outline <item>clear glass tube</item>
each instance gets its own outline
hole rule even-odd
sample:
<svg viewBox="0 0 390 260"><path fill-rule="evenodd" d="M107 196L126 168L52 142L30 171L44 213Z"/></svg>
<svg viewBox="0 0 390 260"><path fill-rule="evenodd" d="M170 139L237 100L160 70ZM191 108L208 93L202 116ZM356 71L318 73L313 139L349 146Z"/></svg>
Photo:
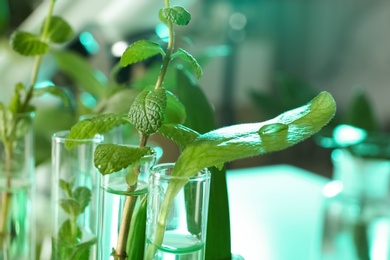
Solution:
<svg viewBox="0 0 390 260"><path fill-rule="evenodd" d="M334 166L334 180L324 187L323 192L325 199L323 216L322 259L326 260L341 259L370 259L377 260L390 259L390 152L389 148L390 140L387 136L381 138L369 139L347 148L337 149L332 152L332 159Z"/></svg>
<svg viewBox="0 0 390 260"><path fill-rule="evenodd" d="M82 257L76 259L96 259L96 254L98 206L98 201L99 173L95 167L93 161L94 150L98 144L102 142L102 137L98 135L90 139L82 139L72 140L67 138L70 131L62 131L54 134L52 138L52 184L51 189L52 226L51 230L52 238L52 259L73 259L77 257ZM68 145L72 143L71 147Z"/></svg>
<svg viewBox="0 0 390 260"><path fill-rule="evenodd" d="M34 195L34 182L35 178L34 165L34 154L33 123L34 113L25 113L3 120L6 124L1 126L0 159L0 192L1 196L0 203L0 259L35 259L35 234Z"/></svg>
<svg viewBox="0 0 390 260"><path fill-rule="evenodd" d="M205 249L208 207L210 183L210 173L206 168L192 177L179 177L170 175L175 164L171 163L157 165L151 168L147 212L146 253L149 260L152 254L153 259L175 259L179 260L190 259L195 259L199 260L204 259ZM168 198L167 194L172 194L176 194L171 202ZM161 221L165 219L165 226L161 226ZM161 236L161 227L163 227L163 236Z"/></svg>
<svg viewBox="0 0 390 260"><path fill-rule="evenodd" d="M149 171L150 167L156 163L156 159L157 153L142 158L140 163L135 165L131 165L127 168L117 172L107 175L101 175L101 186L99 199L100 203L99 223L98 260L119 259L143 259L145 235L146 217L146 202L148 190L148 185ZM137 176L137 178L132 177Z"/></svg>

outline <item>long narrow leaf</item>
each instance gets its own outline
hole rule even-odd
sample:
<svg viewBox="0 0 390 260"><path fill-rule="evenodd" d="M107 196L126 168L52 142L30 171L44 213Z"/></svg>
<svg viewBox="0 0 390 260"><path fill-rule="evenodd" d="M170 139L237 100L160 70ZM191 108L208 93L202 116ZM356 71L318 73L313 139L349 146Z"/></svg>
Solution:
<svg viewBox="0 0 390 260"><path fill-rule="evenodd" d="M322 92L308 104L286 112L271 120L260 123L252 123L235 125L215 130L202 135L185 149L176 163L173 175L180 175L191 176L198 172L204 168L219 165L226 162L239 159L263 154L284 149L304 140L316 133L331 120L334 115L336 107L333 97L328 92Z"/></svg>

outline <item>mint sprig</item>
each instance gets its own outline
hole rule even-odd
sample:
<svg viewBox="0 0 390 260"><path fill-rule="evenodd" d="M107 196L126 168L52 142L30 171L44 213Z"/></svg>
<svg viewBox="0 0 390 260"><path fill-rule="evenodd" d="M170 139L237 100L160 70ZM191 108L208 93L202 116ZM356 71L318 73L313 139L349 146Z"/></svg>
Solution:
<svg viewBox="0 0 390 260"><path fill-rule="evenodd" d="M71 39L75 35L71 27L65 20L60 17L56 16L52 16L50 19L50 23L46 32L44 24L41 28L41 35L39 36L29 32L19 31L14 32L11 36L11 47L17 52L22 55L29 56L35 56L42 55L48 52L49 48L49 43L63 43Z"/></svg>
<svg viewBox="0 0 390 260"><path fill-rule="evenodd" d="M88 258L92 246L96 243L96 239L92 239L84 242L80 242L83 240L83 233L81 228L77 222L77 218L83 213L90 202L92 194L90 189L84 186L74 187L75 179L73 178L68 181L61 179L58 184L65 194L64 198L59 200L59 206L70 216L61 224L56 238L52 237L52 250L53 248L52 257L54 259L71 259L80 260Z"/></svg>

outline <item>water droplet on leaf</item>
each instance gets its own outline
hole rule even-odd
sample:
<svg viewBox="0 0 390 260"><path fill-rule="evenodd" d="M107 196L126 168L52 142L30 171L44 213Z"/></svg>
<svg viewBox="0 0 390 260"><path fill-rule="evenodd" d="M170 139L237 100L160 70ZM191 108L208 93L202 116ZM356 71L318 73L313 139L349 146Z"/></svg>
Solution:
<svg viewBox="0 0 390 260"><path fill-rule="evenodd" d="M281 123L275 123L271 124L268 124L261 127L258 132L259 132L260 135L266 135L275 134L284 131L288 129L288 125Z"/></svg>

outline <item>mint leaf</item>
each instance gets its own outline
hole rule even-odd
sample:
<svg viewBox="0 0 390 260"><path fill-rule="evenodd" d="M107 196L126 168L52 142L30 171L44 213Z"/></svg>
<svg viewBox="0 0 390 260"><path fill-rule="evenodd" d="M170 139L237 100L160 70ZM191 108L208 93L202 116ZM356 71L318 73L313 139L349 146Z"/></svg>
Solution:
<svg viewBox="0 0 390 260"><path fill-rule="evenodd" d="M74 199L61 199L59 202L59 204L64 211L70 215L74 217L76 217L82 213L82 209L79 202Z"/></svg>
<svg viewBox="0 0 390 260"><path fill-rule="evenodd" d="M189 144L193 142L199 135L199 133L195 132L195 131L189 128L179 124L164 124L159 128L158 132L164 136L165 137L173 141L182 148L184 148Z"/></svg>
<svg viewBox="0 0 390 260"><path fill-rule="evenodd" d="M50 42L59 43L64 43L71 39L74 35L73 29L71 27L64 19L58 16L52 16L50 19L50 24L48 29L47 36ZM42 26L41 31L42 33L43 28Z"/></svg>
<svg viewBox="0 0 390 260"><path fill-rule="evenodd" d="M160 11L160 15L163 19L161 20L167 20L177 25L182 26L187 26L191 19L191 16L189 12L184 8L180 6L174 6L169 8L165 8Z"/></svg>
<svg viewBox="0 0 390 260"><path fill-rule="evenodd" d="M155 133L161 125L164 119L164 113L167 103L166 91L162 88L150 91L146 90L142 91L136 98L132 104L128 115L131 123L135 126L138 131L147 135L150 135Z"/></svg>
<svg viewBox="0 0 390 260"><path fill-rule="evenodd" d="M9 104L9 108L11 112L15 114L18 113L21 106L21 93L25 90L25 86L21 83L17 83L15 86L14 91L14 95L13 95Z"/></svg>
<svg viewBox="0 0 390 260"><path fill-rule="evenodd" d="M17 52L22 55L29 56L41 55L46 53L48 51L49 47L47 43L43 42L35 35L28 32L16 31L11 36L11 47Z"/></svg>
<svg viewBox="0 0 390 260"><path fill-rule="evenodd" d="M90 254L91 248L97 241L97 239L95 238L93 239L83 243L79 243L73 252L73 253L70 257L70 259L75 260L83 260L88 259L90 258Z"/></svg>
<svg viewBox="0 0 390 260"><path fill-rule="evenodd" d="M58 240L62 242L63 243L64 242L70 244L75 244L79 242L79 241L82 237L82 232L80 228L75 224L77 223L72 223L71 220L68 219L62 224L58 232ZM72 234L73 227L75 227L76 234Z"/></svg>
<svg viewBox="0 0 390 260"><path fill-rule="evenodd" d="M178 57L185 61L190 63L196 74L198 79L201 79L203 75L203 72L201 67L197 61L193 56L183 49L179 48L172 56L174 59L174 57Z"/></svg>
<svg viewBox="0 0 390 260"><path fill-rule="evenodd" d="M72 181L68 182L62 179L60 179L59 182L59 187L66 193L68 197L73 197L72 193L72 189L74 182L74 178Z"/></svg>
<svg viewBox="0 0 390 260"><path fill-rule="evenodd" d="M113 173L126 168L132 164L140 160L143 156L152 154L152 149L148 147L144 147L138 148L120 145L110 144L101 144L96 147L94 154L94 165L103 175Z"/></svg>
<svg viewBox="0 0 390 260"><path fill-rule="evenodd" d="M90 189L89 189L86 187L78 187L74 190L73 195L73 197L77 202L78 200L81 210L82 213L88 205L91 199L92 194Z"/></svg>
<svg viewBox="0 0 390 260"><path fill-rule="evenodd" d="M68 149L72 149L73 147L77 146L78 142L76 140L93 138L96 134L102 134L107 132L114 128L124 124L128 123L127 117L122 114L106 114L102 115L96 116L95 117L83 120L74 125L71 129L67 139L64 146Z"/></svg>
<svg viewBox="0 0 390 260"><path fill-rule="evenodd" d="M168 91L166 91L167 103L164 116L164 123L173 123L182 124L185 122L186 116L186 110L184 106L180 101L172 92Z"/></svg>
<svg viewBox="0 0 390 260"><path fill-rule="evenodd" d="M140 40L136 42L127 47L127 48L122 55L120 61L120 65L123 67L145 60L156 55L160 53L162 56L166 56L164 51L159 44L146 40Z"/></svg>
<svg viewBox="0 0 390 260"><path fill-rule="evenodd" d="M176 162L172 175L191 176L203 169L230 161L253 156L284 149L306 139L320 130L323 126L327 124L334 115L336 107L333 97L328 92L322 92L309 103L301 107L286 112L271 120L260 123L254 123L235 125L215 130L199 136L196 140L187 146Z"/></svg>
<svg viewBox="0 0 390 260"><path fill-rule="evenodd" d="M59 238L57 239L53 237L52 240L52 255L51 259L63 259L82 260L89 259L90 251L92 246L97 242L97 238L93 238L85 242L79 243L82 238L82 232L80 228L75 223L71 223L69 219L65 222L64 222L59 231ZM75 228L77 233L78 234L74 235L71 232L73 224Z"/></svg>

